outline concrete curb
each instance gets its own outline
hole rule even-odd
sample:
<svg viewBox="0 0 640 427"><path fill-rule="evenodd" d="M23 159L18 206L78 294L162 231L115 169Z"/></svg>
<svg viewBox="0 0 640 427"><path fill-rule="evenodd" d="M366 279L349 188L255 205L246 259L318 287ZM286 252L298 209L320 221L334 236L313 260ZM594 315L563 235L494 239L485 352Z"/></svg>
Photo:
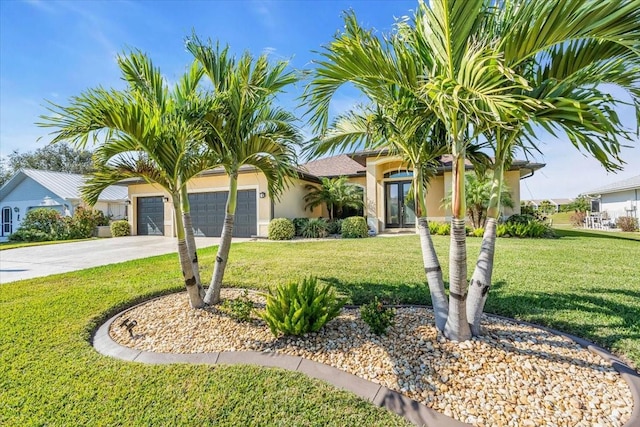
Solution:
<svg viewBox="0 0 640 427"><path fill-rule="evenodd" d="M436 411L421 403L383 386L330 366L303 358L270 352L241 351L183 354L159 353L137 350L121 345L112 340L108 332L113 321L125 312L148 302L147 301L127 309L111 317L96 330L92 338L92 345L101 354L125 361L153 364L189 363L196 364L246 364L279 368L302 373L310 377L322 380L334 386L354 393L360 397L401 416L413 424L418 426L459 427L466 427L470 426ZM624 427L640 426L640 374L627 365L621 360L604 349L590 342L578 337L538 325L491 314L490 316L517 322L566 337L583 347L609 361L627 383L630 388L634 404L631 417Z"/></svg>

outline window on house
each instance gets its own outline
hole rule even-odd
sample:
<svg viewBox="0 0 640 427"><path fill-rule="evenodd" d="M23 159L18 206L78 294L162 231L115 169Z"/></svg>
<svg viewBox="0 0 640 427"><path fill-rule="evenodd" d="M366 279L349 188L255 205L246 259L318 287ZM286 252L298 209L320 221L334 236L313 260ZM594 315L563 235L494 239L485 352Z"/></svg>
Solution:
<svg viewBox="0 0 640 427"><path fill-rule="evenodd" d="M384 174L384 178L398 178L413 177L413 171L407 170L398 170L400 171L395 171L386 173Z"/></svg>

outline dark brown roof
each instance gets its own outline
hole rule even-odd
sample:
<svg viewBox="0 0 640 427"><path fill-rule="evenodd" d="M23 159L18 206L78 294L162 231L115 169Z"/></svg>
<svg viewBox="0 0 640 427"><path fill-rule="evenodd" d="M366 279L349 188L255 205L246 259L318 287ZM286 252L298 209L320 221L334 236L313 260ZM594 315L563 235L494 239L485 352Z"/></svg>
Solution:
<svg viewBox="0 0 640 427"><path fill-rule="evenodd" d="M335 156L311 161L301 166L300 169L312 175L320 177L353 176L362 175L365 173L366 169L364 165L358 162L346 154L341 154Z"/></svg>

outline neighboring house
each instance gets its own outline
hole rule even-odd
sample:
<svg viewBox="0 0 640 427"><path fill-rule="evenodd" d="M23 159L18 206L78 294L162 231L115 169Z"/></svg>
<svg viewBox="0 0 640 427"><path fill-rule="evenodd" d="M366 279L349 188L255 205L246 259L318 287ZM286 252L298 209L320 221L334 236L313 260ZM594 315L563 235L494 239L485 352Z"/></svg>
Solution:
<svg viewBox="0 0 640 427"><path fill-rule="evenodd" d="M316 207L313 211L305 210L303 198L307 193L306 186L310 184L319 184L319 177L347 176L350 182L363 188L365 201L364 214L370 227L377 232L393 228L415 228L415 212L408 196L413 172L398 157L386 155L383 151L367 151L340 155L313 161L301 166L299 178L293 180L277 201L269 198L265 176L250 167L241 168L238 183L239 194L234 229L234 237L267 236L268 226L271 219L279 217L293 218L300 217L327 217L326 207ZM221 234L228 191L228 178L223 169L219 168L201 174L188 183L192 219L197 236L217 236ZM129 218L133 234L152 234L173 236L173 211L169 197L160 186L139 180L128 180L128 184L132 213ZM450 211L444 208L442 201L451 190L451 156L443 156L436 175L430 183L427 197L428 213L431 220L444 221L450 219ZM520 180L530 176L545 165L524 161L515 161L505 175L505 181L511 191L515 206L513 210L507 209L505 215L520 212Z"/></svg>
<svg viewBox="0 0 640 427"><path fill-rule="evenodd" d="M618 181L608 185L588 191L583 194L591 199L592 203L592 211L598 213L602 213L606 212L609 218L614 222L619 216L628 216L638 218L640 217L639 211L640 207L640 175L623 180Z"/></svg>
<svg viewBox="0 0 640 427"><path fill-rule="evenodd" d="M565 207L569 205L574 202L574 199L568 198L556 198L552 199L537 199L523 200L521 202L527 206L531 206L535 210L539 210L540 206L545 204L542 202L548 202L554 208L555 212L559 212Z"/></svg>
<svg viewBox="0 0 640 427"><path fill-rule="evenodd" d="M84 175L28 169L21 169L8 181L0 188L1 232L0 238L4 240L19 227L27 212L32 209L42 207L55 209L64 215L72 216L77 207L85 205L80 196L80 190L86 179ZM102 211L105 215L115 219L122 219L127 217L127 188L122 186L110 186L103 192L94 208Z"/></svg>

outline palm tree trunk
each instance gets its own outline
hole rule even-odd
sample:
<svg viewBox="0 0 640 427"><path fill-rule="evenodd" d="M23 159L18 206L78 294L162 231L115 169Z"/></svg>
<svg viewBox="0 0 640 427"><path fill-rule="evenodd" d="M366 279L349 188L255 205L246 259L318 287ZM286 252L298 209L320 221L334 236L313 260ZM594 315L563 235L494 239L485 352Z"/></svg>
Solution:
<svg viewBox="0 0 640 427"><path fill-rule="evenodd" d="M432 304L435 316L435 322L438 330L443 331L447 320L448 310L448 302L444 287L442 271L433 243L429 230L426 203L426 192L422 176L417 166L415 169L415 198L418 202L416 206L418 211L418 232L420 239L423 262L427 282L429 287Z"/></svg>
<svg viewBox="0 0 640 427"><path fill-rule="evenodd" d="M195 276L194 277L193 267L185 239L185 235L183 219L179 195L175 193L172 196L174 210L174 214L176 221L176 231L178 243L178 253L189 301L192 308L200 308L204 307L204 302L199 292Z"/></svg>
<svg viewBox="0 0 640 427"><path fill-rule="evenodd" d="M465 167L465 157L464 148L460 149L453 143L453 180L451 236L450 253L450 265L449 310L444 332L446 337L454 341L464 341L471 338L471 333L467 319L466 311L467 285L467 267L465 218L466 212L464 177Z"/></svg>
<svg viewBox="0 0 640 427"><path fill-rule="evenodd" d="M237 202L237 172L230 173L230 187L229 194L226 206L226 210L225 219L222 231L221 239L215 263L212 279L204 300L208 304L217 304L220 300L220 293L223 279L231 244L234 224L234 220Z"/></svg>
<svg viewBox="0 0 640 427"><path fill-rule="evenodd" d="M474 271L472 276L467 304L467 317L470 323L470 327L473 335L477 336L481 334L481 318L491 284L495 250L497 221L499 216L500 199L502 190L503 179L504 161L500 156L496 156L496 160L492 182L491 194L487 210L487 219L481 247Z"/></svg>
<svg viewBox="0 0 640 427"><path fill-rule="evenodd" d="M197 250L190 211L190 203L188 197L188 192L186 186L181 189L180 196L181 200L183 220L186 241L189 257L191 259L193 272L196 279L196 283L202 299L205 295L200 276L198 258L197 254Z"/></svg>

